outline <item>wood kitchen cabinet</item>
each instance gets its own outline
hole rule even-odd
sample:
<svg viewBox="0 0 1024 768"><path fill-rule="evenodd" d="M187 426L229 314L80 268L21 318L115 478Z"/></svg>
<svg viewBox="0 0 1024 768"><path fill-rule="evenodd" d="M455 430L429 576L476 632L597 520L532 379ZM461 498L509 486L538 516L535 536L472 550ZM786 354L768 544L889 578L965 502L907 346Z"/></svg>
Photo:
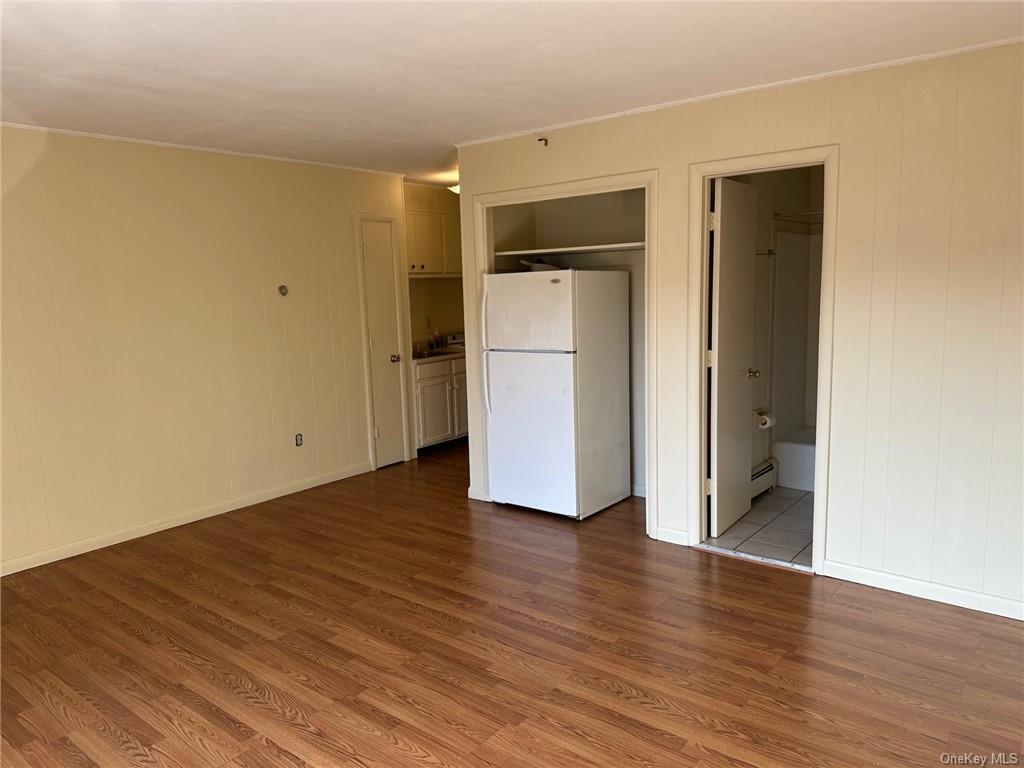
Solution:
<svg viewBox="0 0 1024 768"><path fill-rule="evenodd" d="M458 215L443 215L442 220L443 262L443 269L446 274L462 274L462 254L460 220Z"/></svg>
<svg viewBox="0 0 1024 768"><path fill-rule="evenodd" d="M416 384L415 388L416 402L417 447L423 447L453 439L468 434L466 377L464 357L445 360L427 360L414 363Z"/></svg>
<svg viewBox="0 0 1024 768"><path fill-rule="evenodd" d="M461 237L458 196L444 188L405 183L406 239L406 252L409 277L440 277L461 275Z"/></svg>
<svg viewBox="0 0 1024 768"><path fill-rule="evenodd" d="M468 434L468 403L465 371L452 375L452 393L453 429L455 438Z"/></svg>
<svg viewBox="0 0 1024 768"><path fill-rule="evenodd" d="M454 435L451 395L452 384L450 375L423 380L416 383L417 414L417 443L419 447L451 439Z"/></svg>
<svg viewBox="0 0 1024 768"><path fill-rule="evenodd" d="M406 212L407 238L407 261L410 274L434 274L442 272L444 268L444 246L442 217L434 214Z"/></svg>

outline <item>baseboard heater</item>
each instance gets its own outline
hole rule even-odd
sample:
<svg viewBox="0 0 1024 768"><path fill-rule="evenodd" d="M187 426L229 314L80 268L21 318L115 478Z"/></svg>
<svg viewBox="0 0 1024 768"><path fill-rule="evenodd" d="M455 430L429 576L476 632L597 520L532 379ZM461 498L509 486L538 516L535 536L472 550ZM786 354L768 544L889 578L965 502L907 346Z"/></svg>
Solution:
<svg viewBox="0 0 1024 768"><path fill-rule="evenodd" d="M777 483L776 479L777 475L778 465L775 458L771 458L753 468L751 478L751 499L767 490L774 488Z"/></svg>

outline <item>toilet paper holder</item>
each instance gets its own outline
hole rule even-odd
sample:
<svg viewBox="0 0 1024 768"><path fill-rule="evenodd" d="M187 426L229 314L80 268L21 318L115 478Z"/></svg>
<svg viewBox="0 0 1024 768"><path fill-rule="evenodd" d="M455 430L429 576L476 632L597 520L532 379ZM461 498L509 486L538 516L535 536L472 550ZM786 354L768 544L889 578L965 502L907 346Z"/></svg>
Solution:
<svg viewBox="0 0 1024 768"><path fill-rule="evenodd" d="M773 427L776 422L776 417L771 413L762 408L759 408L754 411L757 421L757 428L763 430L767 430Z"/></svg>

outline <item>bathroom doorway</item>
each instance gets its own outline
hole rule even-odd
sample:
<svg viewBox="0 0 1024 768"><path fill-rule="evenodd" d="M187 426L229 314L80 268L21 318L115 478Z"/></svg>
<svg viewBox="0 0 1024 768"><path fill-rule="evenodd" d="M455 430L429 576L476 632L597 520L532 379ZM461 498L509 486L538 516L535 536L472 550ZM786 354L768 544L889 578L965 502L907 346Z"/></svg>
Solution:
<svg viewBox="0 0 1024 768"><path fill-rule="evenodd" d="M705 293L704 465L707 469L701 543L704 548L811 571L814 534L815 455L817 427L825 167L821 164L735 175L714 176L707 179Z"/></svg>

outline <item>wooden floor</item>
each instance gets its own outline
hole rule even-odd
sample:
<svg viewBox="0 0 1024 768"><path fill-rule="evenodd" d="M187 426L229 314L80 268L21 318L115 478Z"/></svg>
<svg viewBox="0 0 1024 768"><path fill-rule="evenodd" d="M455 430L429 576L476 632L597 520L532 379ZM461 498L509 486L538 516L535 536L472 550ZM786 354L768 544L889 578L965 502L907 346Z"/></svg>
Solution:
<svg viewBox="0 0 1024 768"><path fill-rule="evenodd" d="M942 753L1019 751L1022 745L1022 624L822 577L816 578L646 539L640 499L621 504L582 523L466 500L467 470L464 445L434 450L428 457L11 576L3 579L3 767L36 766L510 766L936 766Z"/></svg>

